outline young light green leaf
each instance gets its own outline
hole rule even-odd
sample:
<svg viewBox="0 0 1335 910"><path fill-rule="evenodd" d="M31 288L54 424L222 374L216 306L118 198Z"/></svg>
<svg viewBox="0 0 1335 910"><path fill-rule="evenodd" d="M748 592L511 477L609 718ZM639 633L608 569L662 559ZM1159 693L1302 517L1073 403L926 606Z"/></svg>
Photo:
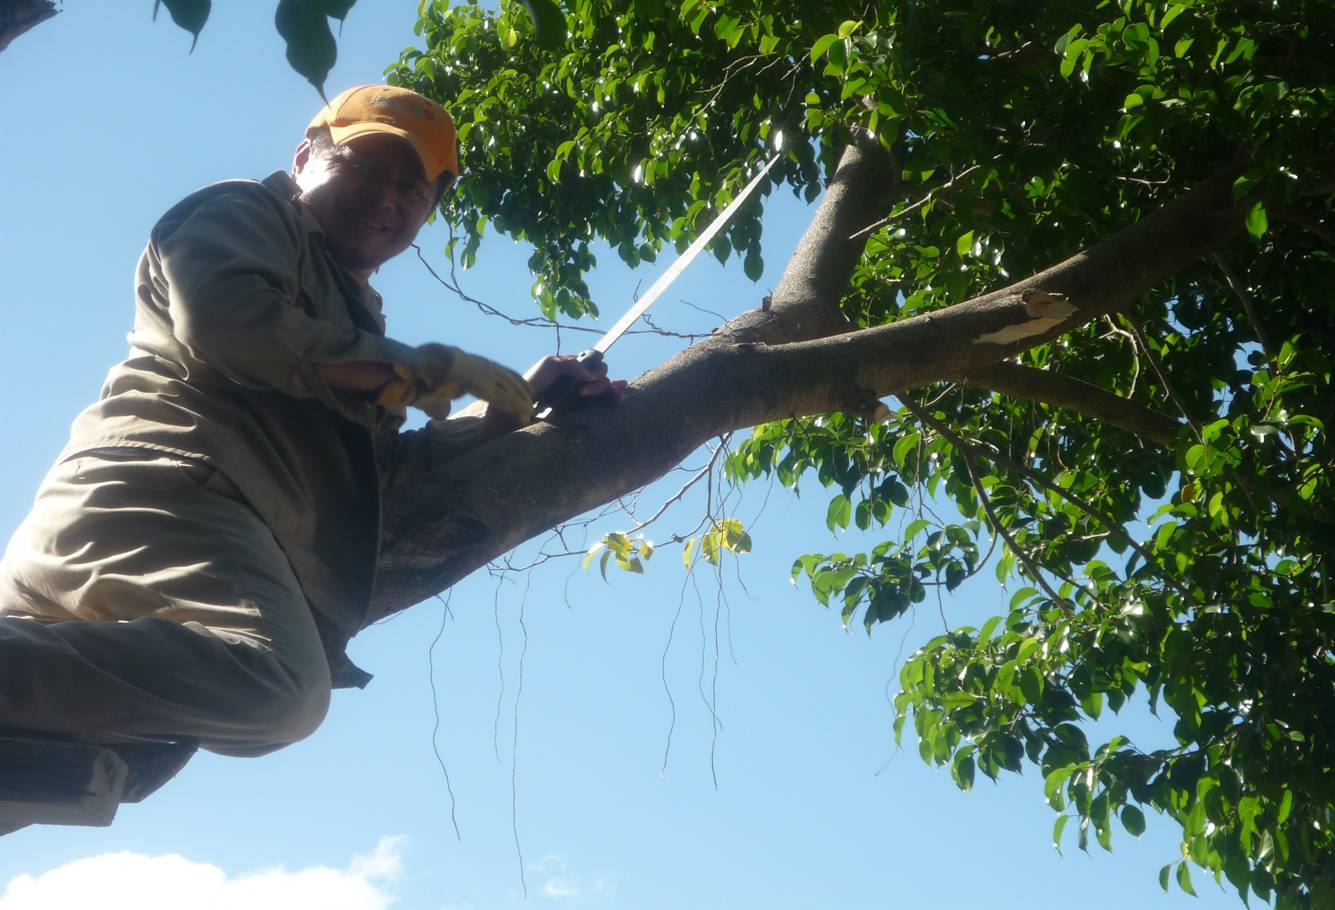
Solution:
<svg viewBox="0 0 1335 910"><path fill-rule="evenodd" d="M604 542L600 541L592 545L588 550L582 563L582 569L587 571L594 557L605 548Z"/></svg>

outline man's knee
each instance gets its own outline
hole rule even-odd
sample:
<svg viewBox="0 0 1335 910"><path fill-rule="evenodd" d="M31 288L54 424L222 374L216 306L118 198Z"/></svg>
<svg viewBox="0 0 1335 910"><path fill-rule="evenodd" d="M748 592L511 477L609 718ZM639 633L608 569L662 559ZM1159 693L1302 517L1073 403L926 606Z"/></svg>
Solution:
<svg viewBox="0 0 1335 910"><path fill-rule="evenodd" d="M322 723L330 706L331 685L328 667L322 656L318 662L311 660L299 665L284 661L272 652L260 652L247 655L256 687L232 719L236 743L249 742L259 746L279 747L297 742L311 735Z"/></svg>
<svg viewBox="0 0 1335 910"><path fill-rule="evenodd" d="M317 666L310 666L299 669L284 667L284 683L276 686L268 713L268 728L266 734L273 743L291 744L308 737L321 725L328 712L331 696L331 684L327 665L323 661Z"/></svg>

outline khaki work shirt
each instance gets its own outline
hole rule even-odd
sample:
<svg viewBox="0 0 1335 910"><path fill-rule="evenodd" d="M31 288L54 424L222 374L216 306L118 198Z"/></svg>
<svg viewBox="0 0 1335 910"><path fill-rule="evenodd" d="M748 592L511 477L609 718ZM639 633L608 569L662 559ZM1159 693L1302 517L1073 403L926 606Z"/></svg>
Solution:
<svg viewBox="0 0 1335 910"><path fill-rule="evenodd" d="M433 421L421 430L400 432L405 412L373 405L365 395L333 389L321 378L317 364L363 361L387 363L404 360L408 347L385 336L379 294L351 280L326 252L320 223L297 198L300 189L281 171L262 181L231 180L197 191L169 210L155 226L137 268L135 320L128 359L112 368L98 401L77 417L62 459L109 447L136 447L198 459L216 468L238 488L272 532L286 554L321 629L337 684L363 685L370 677L348 664L342 646L363 626L371 600L379 549L381 493L391 485L410 481L431 466L482 442L480 417Z"/></svg>

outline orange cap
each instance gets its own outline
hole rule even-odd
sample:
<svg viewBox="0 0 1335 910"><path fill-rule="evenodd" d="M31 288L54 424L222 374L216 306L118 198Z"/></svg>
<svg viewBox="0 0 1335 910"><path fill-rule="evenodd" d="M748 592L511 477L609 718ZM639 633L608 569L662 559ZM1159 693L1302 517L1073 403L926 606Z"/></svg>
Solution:
<svg viewBox="0 0 1335 910"><path fill-rule="evenodd" d="M455 126L449 114L437 103L409 89L385 85L365 85L346 90L337 96L311 121L307 131L321 127L329 128L333 141L341 145L358 136L374 133L386 133L406 139L417 152L428 180L433 182L442 174L447 173L451 182L458 176Z"/></svg>

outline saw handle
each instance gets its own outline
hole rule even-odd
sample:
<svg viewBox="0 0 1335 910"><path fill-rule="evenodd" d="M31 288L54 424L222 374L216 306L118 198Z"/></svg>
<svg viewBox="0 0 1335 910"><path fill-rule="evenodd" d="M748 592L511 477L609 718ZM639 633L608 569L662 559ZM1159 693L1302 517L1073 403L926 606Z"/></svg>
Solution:
<svg viewBox="0 0 1335 910"><path fill-rule="evenodd" d="M562 375L536 400L536 413L540 415L550 409L568 408L578 400L577 391L582 381L570 375ZM577 355L575 362L589 370L596 370L603 362L603 353L595 349L588 349Z"/></svg>

